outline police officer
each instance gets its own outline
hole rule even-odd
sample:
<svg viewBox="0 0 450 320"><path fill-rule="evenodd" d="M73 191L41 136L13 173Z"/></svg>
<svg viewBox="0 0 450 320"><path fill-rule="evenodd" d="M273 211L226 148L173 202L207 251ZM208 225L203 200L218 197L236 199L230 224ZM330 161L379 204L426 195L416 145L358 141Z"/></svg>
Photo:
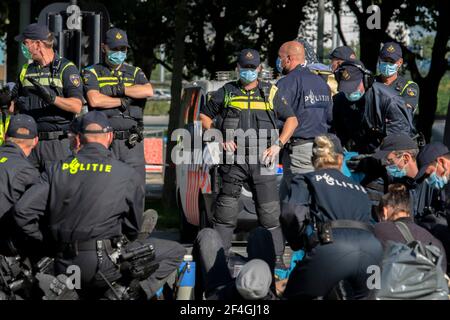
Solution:
<svg viewBox="0 0 450 320"><path fill-rule="evenodd" d="M115 157L131 166L137 170L141 179L141 185L145 187L145 164L143 140L143 111L147 98L153 95L153 90L143 71L138 67L125 63L129 46L126 32L117 28L112 28L106 32L106 40L102 47L105 62L88 67L83 72L83 76L87 99L90 110L94 109L104 112L108 117L114 129L114 140L111 147Z"/></svg>
<svg viewBox="0 0 450 320"><path fill-rule="evenodd" d="M16 84L10 82L4 87L0 91L0 146L5 143L5 137L9 124L11 117L12 112L13 114L14 108L12 102L12 91Z"/></svg>
<svg viewBox="0 0 450 320"><path fill-rule="evenodd" d="M54 38L46 26L34 23L27 26L22 34L18 35L15 40L21 43L22 52L26 58L33 62L24 64L20 72L15 103L15 107L18 112L32 116L37 123L39 135L39 143L30 156L31 161L42 171L46 162L65 159L70 153L67 136L67 129L74 115L81 112L83 97L83 89L78 69L72 62L59 56L53 49Z"/></svg>
<svg viewBox="0 0 450 320"><path fill-rule="evenodd" d="M336 70L335 74L339 84L339 93L333 97L334 130L347 150L355 151L364 154L371 154L381 143L382 139L388 135L396 133L404 133L412 137L416 136L416 130L413 123L412 115L408 110L404 101L390 88L378 82L374 82L371 72L358 60L346 61Z"/></svg>
<svg viewBox="0 0 450 320"><path fill-rule="evenodd" d="M290 246L294 250L302 249L306 251L306 256L295 268L290 275L285 289L284 296L289 299L308 299L327 296L340 281L347 281L343 288L351 287L351 292L344 293L347 298L359 299L368 296L367 279L367 267L371 265L377 265L382 257L382 246L372 233L368 224L370 217L370 202L365 188L343 175L341 171L343 160L343 149L337 137L333 135L322 135L315 139L313 151L313 163L316 171L302 175L298 175L293 178L291 192L287 200L282 203L282 214L281 219L284 233Z"/></svg>
<svg viewBox="0 0 450 320"><path fill-rule="evenodd" d="M14 223L12 213L13 207L27 189L39 181L39 172L30 162L27 158L38 142L36 124L32 117L20 114L12 117L6 136L6 143L0 149L0 181L3 181L0 185L0 252L5 255L12 254L16 245L15 241L11 242L14 231Z"/></svg>
<svg viewBox="0 0 450 320"><path fill-rule="evenodd" d="M278 54L277 67L279 71L286 75L277 82L280 95L292 108L298 120L298 125L287 146L288 152L283 153L283 167L284 171L281 192L282 197L286 193L293 175L307 173L314 169L311 162L313 139L318 135L327 133L330 127L332 119L332 100L330 90L325 81L319 76L313 73L308 68L303 67L305 51L303 45L296 41L291 41L283 44L280 48Z"/></svg>
<svg viewBox="0 0 450 320"><path fill-rule="evenodd" d="M103 293L109 284L123 277L123 266L113 253L119 248L120 238L124 235L128 242L122 249L152 244L155 250L155 261L144 260L144 270L140 276L131 280L133 297L143 290L148 299L163 285L165 280L181 263L185 250L182 246L174 242L154 239L149 239L134 241L138 236L141 225L143 206L142 197L144 192L140 184L140 177L136 171L124 163L114 159L109 148L113 138L112 128L106 116L102 112L92 111L83 116L80 127L82 147L76 156L71 156L47 169L40 182L28 190L16 205L14 217L17 224L32 244L42 244L44 231L39 228L39 224L47 226L50 233L48 241L55 251L55 267L57 274L66 272L66 268L71 265L78 265L81 270L81 288L85 294ZM149 276L149 271L157 267L156 271Z"/></svg>
<svg viewBox="0 0 450 320"><path fill-rule="evenodd" d="M377 67L377 72L378 74L377 81L383 83L396 91L403 99L406 103L408 109L413 116L417 108L419 100L419 86L414 82L406 79L398 73L403 63L402 52L400 45L395 42L386 42L383 46L380 52Z"/></svg>
<svg viewBox="0 0 450 320"><path fill-rule="evenodd" d="M347 46L339 46L341 47L337 47L329 54L329 58L331 61L331 68L333 72L337 70L341 64L345 61L354 60L356 59L356 55L352 48L351 48Z"/></svg>
<svg viewBox="0 0 450 320"><path fill-rule="evenodd" d="M219 116L223 119L216 127L221 130L225 141L222 148L232 154L236 151L245 150L245 158L241 161L228 161L219 167L219 172L222 179L222 186L216 204L216 209L213 220L214 228L221 235L226 255L228 255L234 230L236 226L238 215L238 200L240 196L243 183L248 182L252 191L256 209L260 224L271 231L273 239L276 255L281 258L284 250L284 243L279 223L280 210L278 193L274 192L277 188L276 177L273 172L264 172L265 165L276 164L276 158L280 150L289 139L298 123L286 100L282 101L277 93L277 88L269 83L258 80L258 74L261 70L259 53L252 49L244 49L239 54L237 67L240 80L229 82L212 94L210 100L199 110L203 128L210 129L213 125L213 119ZM280 119L286 122L277 141L273 143L259 156L257 147L261 141L266 146L272 130L277 130L276 119ZM245 149L242 142L235 143L240 139L237 133L241 130L248 133L256 129L253 141L249 134L245 139Z"/></svg>
<svg viewBox="0 0 450 320"><path fill-rule="evenodd" d="M432 162L435 157L439 154L445 155L449 150L442 144L431 144L431 149L427 144L424 148L431 160L424 160L426 154L422 152L419 159L419 149L417 143L407 135L403 134L394 134L385 138L377 151L372 157L380 160L385 167L390 177L389 183L400 183L404 185L408 188L410 195L412 212L416 223L424 227L439 238L443 243L448 253L450 253L450 238L447 231L446 195L444 188L436 188L426 182L423 178L423 173L419 174L419 165L428 162Z"/></svg>

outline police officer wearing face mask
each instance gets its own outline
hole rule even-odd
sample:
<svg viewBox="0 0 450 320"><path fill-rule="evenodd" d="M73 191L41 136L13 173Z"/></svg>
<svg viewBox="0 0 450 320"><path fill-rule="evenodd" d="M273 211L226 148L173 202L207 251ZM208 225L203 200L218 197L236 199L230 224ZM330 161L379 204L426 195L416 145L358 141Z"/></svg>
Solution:
<svg viewBox="0 0 450 320"><path fill-rule="evenodd" d="M343 160L343 149L338 138L334 135L322 135L315 138L312 159L315 168L314 172L293 177L291 192L286 200L282 201L282 213L281 218L283 230L289 244L293 250L302 249L306 251L304 259L299 262L289 277L284 294L285 298L292 299L309 299L327 296L340 281L346 281L347 285L342 286L343 291L350 286L352 290L345 295L351 299L361 299L366 297L369 292L367 285L367 266L377 265L382 257L382 249L381 245L372 232L369 224L371 208L367 190L363 187L344 175L341 171Z"/></svg>
<svg viewBox="0 0 450 320"><path fill-rule="evenodd" d="M215 126L221 130L225 141L223 147L229 154L245 152L245 159L231 162L227 160L224 164L219 167L219 172L222 179L222 186L216 202L216 210L213 220L214 228L221 235L226 255L229 254L233 232L236 226L238 215L238 202L244 182L248 182L254 197L256 210L260 224L272 233L276 255L281 258L284 250L284 242L279 222L280 211L276 177L273 172L264 171L266 165L276 165L277 156L281 149L288 141L297 125L297 120L286 100L281 100L277 92L277 88L269 83L258 80L258 74L261 70L259 53L252 49L245 49L240 52L238 59L239 80L230 82L212 94L208 102L201 108L200 115L203 128L210 129L213 125L213 119L220 115L223 120ZM271 142L271 131L277 129L277 118L285 122L283 129L277 140L267 148L267 144ZM243 139L236 138L238 131L249 133L249 136ZM255 134L252 139L251 134L252 129ZM266 147L261 149L260 142Z"/></svg>
<svg viewBox="0 0 450 320"><path fill-rule="evenodd" d="M125 63L129 46L126 32L117 28L112 28L106 32L106 40L102 47L104 54L104 62L99 64L88 67L83 70L83 77L87 100L90 110L94 109L105 113L108 117L114 130L114 140L111 146L112 152L116 158L128 164L137 170L141 178L141 183L145 188L145 165L143 141L143 111L147 98L153 95L153 90L143 71L138 67Z"/></svg>
<svg viewBox="0 0 450 320"><path fill-rule="evenodd" d="M412 115L409 111L404 100L388 87L383 84L374 81L371 72L358 60L344 61L335 73L338 84L339 93L333 97L334 130L348 151L355 151L364 154L372 154L386 136L396 133L403 133L413 137L417 134L413 122Z"/></svg>
<svg viewBox="0 0 450 320"><path fill-rule="evenodd" d="M303 45L296 41L290 41L283 44L280 48L278 53L277 66L279 72L286 75L277 82L277 86L281 97L287 101L295 113L299 124L291 138L287 147L287 151L283 155L283 166L284 170L282 188L280 192L283 198L290 186L290 181L293 175L306 173L314 170L311 162L312 148L314 137L328 132L330 128L332 119L332 101L330 89L327 84L319 75L312 73L309 69L304 66L305 62L305 51Z"/></svg>
<svg viewBox="0 0 450 320"><path fill-rule="evenodd" d="M417 108L419 100L419 86L415 82L407 80L398 73L403 63L402 52L400 45L394 42L386 42L383 46L380 52L377 67L377 75L378 73L377 81L383 83L396 91L403 98L407 105L409 111L414 114Z"/></svg>
<svg viewBox="0 0 450 320"><path fill-rule="evenodd" d="M27 26L22 34L18 35L15 40L21 43L22 52L27 59L33 62L22 65L17 85L13 91L16 112L33 116L38 125L39 143L30 155L30 159L35 166L43 170L45 163L66 158L70 153L67 132L70 123L76 114L81 112L83 97L83 89L79 72L75 65L68 60L59 56L53 49L54 38L46 26L34 23Z"/></svg>
<svg viewBox="0 0 450 320"><path fill-rule="evenodd" d="M419 149L416 142L408 136L404 134L394 134L385 138L377 151L372 157L380 160L385 167L390 178L389 183L400 183L406 186L410 192L411 206L413 215L416 223L424 227L442 241L447 252L450 253L450 235L447 229L446 198L446 194L444 188L447 180L446 173L439 177L437 167L441 168L448 154L448 150L446 146L440 143L433 143L425 146L419 155ZM431 175L424 180L427 171ZM445 172L445 170L439 170L439 174ZM434 160L440 158L441 163L438 165L439 161ZM419 167L423 169L419 173Z"/></svg>

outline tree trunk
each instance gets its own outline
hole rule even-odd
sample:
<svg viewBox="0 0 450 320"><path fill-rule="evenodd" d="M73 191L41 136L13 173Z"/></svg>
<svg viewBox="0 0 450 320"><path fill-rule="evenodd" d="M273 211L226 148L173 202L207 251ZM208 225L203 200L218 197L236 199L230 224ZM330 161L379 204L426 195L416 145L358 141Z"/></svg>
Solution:
<svg viewBox="0 0 450 320"><path fill-rule="evenodd" d="M447 44L450 37L450 30L448 26L448 21L450 21L450 5L449 1L439 1L437 7L439 14L437 21L436 34L433 46L431 63L428 75L424 78L420 77L420 73L416 72L412 73L414 81L418 82L420 87L419 108L418 128L425 136L427 142L430 142L437 104L437 94L440 81L447 70L447 61L445 57L448 51Z"/></svg>
<svg viewBox="0 0 450 320"><path fill-rule="evenodd" d="M187 13L186 10L186 4L184 0L178 0L176 6L175 35L175 48L173 58L173 68L171 88L171 103L169 115L168 140L166 150L166 164L164 180L163 205L166 211L170 212L176 208L176 174L175 165L171 158L171 152L176 143L175 141L171 141L171 135L173 131L182 126L181 107L181 96L184 60L185 42L185 29Z"/></svg>

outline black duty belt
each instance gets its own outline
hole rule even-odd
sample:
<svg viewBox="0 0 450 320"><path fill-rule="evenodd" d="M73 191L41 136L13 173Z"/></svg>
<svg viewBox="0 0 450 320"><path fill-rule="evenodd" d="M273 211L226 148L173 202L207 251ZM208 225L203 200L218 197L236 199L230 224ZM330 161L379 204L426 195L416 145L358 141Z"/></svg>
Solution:
<svg viewBox="0 0 450 320"><path fill-rule="evenodd" d="M314 139L308 139L296 138L292 138L289 140L289 144L293 145L291 146L296 146L314 142Z"/></svg>
<svg viewBox="0 0 450 320"><path fill-rule="evenodd" d="M38 134L39 140L59 140L64 139L68 137L67 132L61 131L53 131L51 132L39 132Z"/></svg>
<svg viewBox="0 0 450 320"><path fill-rule="evenodd" d="M57 246L57 251L66 259L70 259L74 258L78 256L79 252L86 252L88 251L97 252L97 256L102 255L101 252L105 251L110 255L113 251L113 243L109 238L104 240L75 241L68 243L59 243Z"/></svg>
<svg viewBox="0 0 450 320"><path fill-rule="evenodd" d="M132 133L128 130L124 131L114 131L114 139L121 140L127 140L130 136Z"/></svg>
<svg viewBox="0 0 450 320"><path fill-rule="evenodd" d="M357 229L364 230L369 232L373 232L373 227L369 224L358 221L350 220L335 220L331 221L327 221L330 223L332 229Z"/></svg>

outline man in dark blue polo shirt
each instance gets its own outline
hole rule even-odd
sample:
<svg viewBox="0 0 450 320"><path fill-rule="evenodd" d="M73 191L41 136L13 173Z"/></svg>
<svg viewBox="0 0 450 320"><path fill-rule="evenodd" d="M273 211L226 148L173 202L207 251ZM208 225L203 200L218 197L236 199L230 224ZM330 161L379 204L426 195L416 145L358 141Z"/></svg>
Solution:
<svg viewBox="0 0 450 320"><path fill-rule="evenodd" d="M314 170L311 161L313 141L314 137L328 132L332 119L332 101L330 89L325 81L319 76L311 72L308 68L304 67L305 61L305 51L303 45L296 41L291 41L283 44L280 48L278 54L277 67L280 73L286 75L278 81L277 85L282 100L287 101L287 105L293 109L298 121L298 126L295 131L287 146L288 152L284 152L283 158L284 174L280 192L283 197L289 189L292 176L296 174L303 174Z"/></svg>

